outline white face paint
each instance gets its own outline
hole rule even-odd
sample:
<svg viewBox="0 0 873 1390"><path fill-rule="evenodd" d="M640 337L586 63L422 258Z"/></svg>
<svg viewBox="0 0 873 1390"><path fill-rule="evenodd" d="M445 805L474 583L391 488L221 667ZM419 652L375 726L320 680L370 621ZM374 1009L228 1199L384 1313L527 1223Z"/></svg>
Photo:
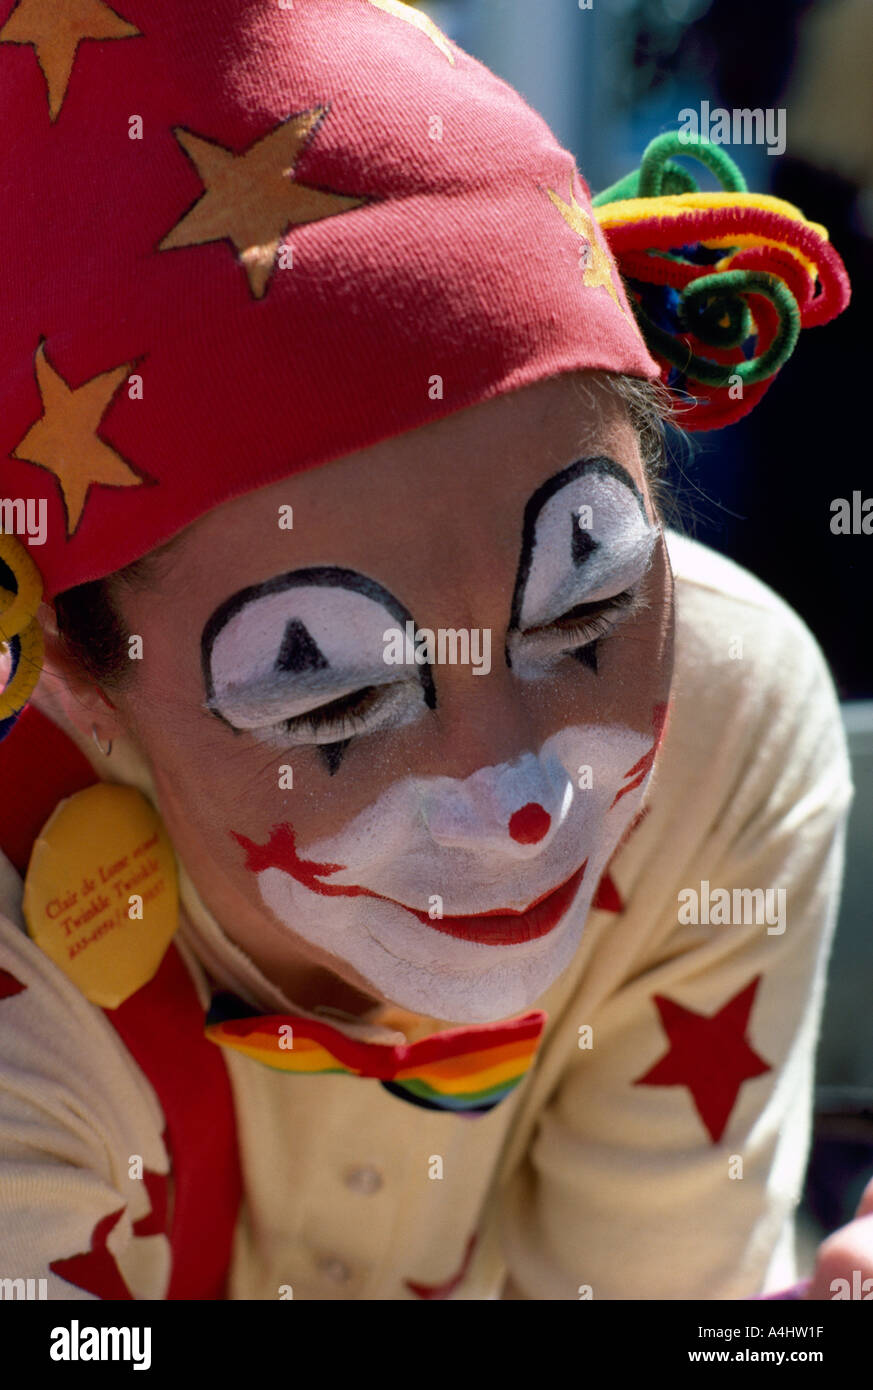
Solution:
<svg viewBox="0 0 873 1390"><path fill-rule="evenodd" d="M522 556L517 579L508 645L514 674L524 680L540 680L570 650L597 639L640 610L641 602L634 592L653 559L658 533L647 518L643 499L628 472L607 458L581 459L542 486L533 496L525 512ZM579 615L574 624L565 616L581 605L597 605L597 613ZM596 660L590 651L587 663L596 671Z"/></svg>
<svg viewBox="0 0 873 1390"><path fill-rule="evenodd" d="M581 460L548 483L532 501L535 511L535 535L524 553L531 558L518 577L521 601L519 619L522 629L548 623L582 598L587 602L612 595L639 579L651 557L658 534L646 517L643 501L628 474L609 459Z"/></svg>
<svg viewBox="0 0 873 1390"><path fill-rule="evenodd" d="M554 981L574 956L599 879L644 796L659 733L658 707L653 708L653 733L644 734L619 724L565 727L513 762L479 769L466 779L409 776L398 781L337 834L300 848L290 822L274 824L266 846L234 830L267 908L290 932L349 965L380 994L403 1008L454 1023L490 1022L528 1009ZM351 571L323 568L297 571L243 591L218 608L203 633L203 664L209 708L235 728L248 728L267 743L320 745L334 773L347 739L427 717L437 700L430 667L399 669L384 662L384 629L412 621L404 607L375 581ZM642 604L637 594L658 540L631 475L610 459L580 459L538 489L525 510L521 555L506 645L513 674L523 680L546 680L556 663L575 655L596 674L596 640ZM317 708L363 691L368 689L364 718L351 728L344 709L322 716Z"/></svg>
<svg viewBox="0 0 873 1390"><path fill-rule="evenodd" d="M564 729L544 743L538 755L526 754L512 764L483 768L464 780L442 777L404 778L336 835L307 846L300 859L322 866L319 874L304 868L291 872L281 833L273 832L282 867L262 867L256 878L264 904L296 934L353 966L377 991L403 1008L460 1024L492 1021L527 1009L566 968L576 949L599 878L640 803L647 782L638 782L634 770L654 741L621 726ZM534 939L489 945L488 931L498 932L506 923L492 913L526 908L568 881L587 859L584 877L551 929ZM507 828L515 811L534 803L550 817L547 832L535 843L518 843ZM414 912L428 914L434 894L442 901L443 920L422 921ZM448 928L476 931L478 941L449 934ZM359 887L367 892L343 897L338 888ZM580 778L581 767L591 767L591 777ZM324 873L324 866L340 864L343 869ZM452 917L479 920L452 924Z"/></svg>
<svg viewBox="0 0 873 1390"><path fill-rule="evenodd" d="M386 625L409 622L410 613L377 583L353 571L323 567L297 571L235 594L213 614L202 635L202 660L208 707L234 728L256 730L260 738L286 746L293 743L327 744L350 736L346 719L322 721L316 713L318 707L373 686L378 697L368 705L367 731L402 725L420 716L433 698L430 668L399 668L384 661Z"/></svg>

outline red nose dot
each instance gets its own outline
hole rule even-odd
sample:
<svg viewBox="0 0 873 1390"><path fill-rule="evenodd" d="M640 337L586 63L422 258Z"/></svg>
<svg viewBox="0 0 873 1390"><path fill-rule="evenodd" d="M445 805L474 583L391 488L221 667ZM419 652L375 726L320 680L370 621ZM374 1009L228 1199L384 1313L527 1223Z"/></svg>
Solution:
<svg viewBox="0 0 873 1390"><path fill-rule="evenodd" d="M508 828L510 836L518 843L527 844L536 844L547 834L551 823L551 817L540 804L531 802L514 812L509 821Z"/></svg>

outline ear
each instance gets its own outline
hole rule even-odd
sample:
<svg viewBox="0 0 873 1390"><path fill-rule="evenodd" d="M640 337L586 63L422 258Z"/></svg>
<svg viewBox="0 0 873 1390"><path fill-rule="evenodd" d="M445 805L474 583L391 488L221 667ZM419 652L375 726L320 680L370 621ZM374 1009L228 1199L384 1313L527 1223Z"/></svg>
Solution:
<svg viewBox="0 0 873 1390"><path fill-rule="evenodd" d="M37 616L42 629L45 649L43 675L48 693L56 700L69 720L85 737L90 738L94 727L102 744L121 737L125 730L117 708L94 679L70 654L58 632L53 608L43 601L39 608Z"/></svg>

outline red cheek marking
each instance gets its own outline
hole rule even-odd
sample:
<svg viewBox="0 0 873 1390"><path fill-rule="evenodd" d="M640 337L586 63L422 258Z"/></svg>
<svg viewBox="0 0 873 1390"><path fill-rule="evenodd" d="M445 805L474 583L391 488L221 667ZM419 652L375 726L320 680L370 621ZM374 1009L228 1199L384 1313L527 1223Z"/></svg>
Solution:
<svg viewBox="0 0 873 1390"><path fill-rule="evenodd" d="M662 741L666 730L669 711L669 706L668 702L661 702L653 705L653 727L656 750Z"/></svg>
<svg viewBox="0 0 873 1390"><path fill-rule="evenodd" d="M530 802L513 813L508 824L508 831L512 839L521 844L535 844L542 840L548 832L551 822L551 817L539 803Z"/></svg>
<svg viewBox="0 0 873 1390"><path fill-rule="evenodd" d="M450 935L494 945L512 944L519 941L534 939L549 932L568 909L584 877L587 859L565 883L541 896L523 910L496 909L480 914L446 917L433 922L426 912L410 907L358 885L332 885L321 881L322 877L334 874L347 866L301 859L297 853L293 828L287 822L273 827L267 844L261 846L235 830L229 832L246 852L246 868L256 874L271 868L279 868L312 891L325 896L364 896L401 907L427 926Z"/></svg>
<svg viewBox="0 0 873 1390"><path fill-rule="evenodd" d="M230 832L246 853L246 868L256 874L273 867L283 870L312 891L328 896L354 896L366 894L367 890L353 885L331 885L319 881L322 877L329 876L345 869L345 865L319 862L300 858L296 851L295 836L291 825L286 822L272 828L268 842L264 845L259 845L247 837L235 831Z"/></svg>
<svg viewBox="0 0 873 1390"><path fill-rule="evenodd" d="M652 747L624 775L624 779L633 779L617 793L609 809L613 808L623 795L640 786L651 771L657 751L665 732L669 704L661 702L654 705L652 714L653 740Z"/></svg>

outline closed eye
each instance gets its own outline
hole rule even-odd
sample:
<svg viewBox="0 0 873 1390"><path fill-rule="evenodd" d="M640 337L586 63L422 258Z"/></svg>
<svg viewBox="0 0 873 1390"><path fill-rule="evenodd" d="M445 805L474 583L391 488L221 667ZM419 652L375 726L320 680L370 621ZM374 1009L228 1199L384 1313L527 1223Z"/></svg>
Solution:
<svg viewBox="0 0 873 1390"><path fill-rule="evenodd" d="M301 714L262 728L259 733L262 740L283 748L290 746L317 747L331 775L337 770L348 743L355 736L404 725L418 718L427 708L421 684L417 679L363 687Z"/></svg>
<svg viewBox="0 0 873 1390"><path fill-rule="evenodd" d="M626 590L608 599L576 605L550 624L526 630L521 635L526 637L542 632L549 632L582 626L590 620L595 620L631 607L635 598L635 590Z"/></svg>
<svg viewBox="0 0 873 1390"><path fill-rule="evenodd" d="M570 655L609 636L620 623L646 606L637 589L627 589L607 599L576 605L551 623L511 634L507 644L507 650L513 670L522 677L535 673L528 670L528 663L534 666L544 661Z"/></svg>
<svg viewBox="0 0 873 1390"><path fill-rule="evenodd" d="M317 743L330 741L337 737L337 730L341 730L339 737L351 737L351 731L357 730L385 693L385 688L371 685L350 693L304 714L281 721L279 726L288 734L307 734L305 741ZM325 730L329 731L329 737L321 738L317 736Z"/></svg>

